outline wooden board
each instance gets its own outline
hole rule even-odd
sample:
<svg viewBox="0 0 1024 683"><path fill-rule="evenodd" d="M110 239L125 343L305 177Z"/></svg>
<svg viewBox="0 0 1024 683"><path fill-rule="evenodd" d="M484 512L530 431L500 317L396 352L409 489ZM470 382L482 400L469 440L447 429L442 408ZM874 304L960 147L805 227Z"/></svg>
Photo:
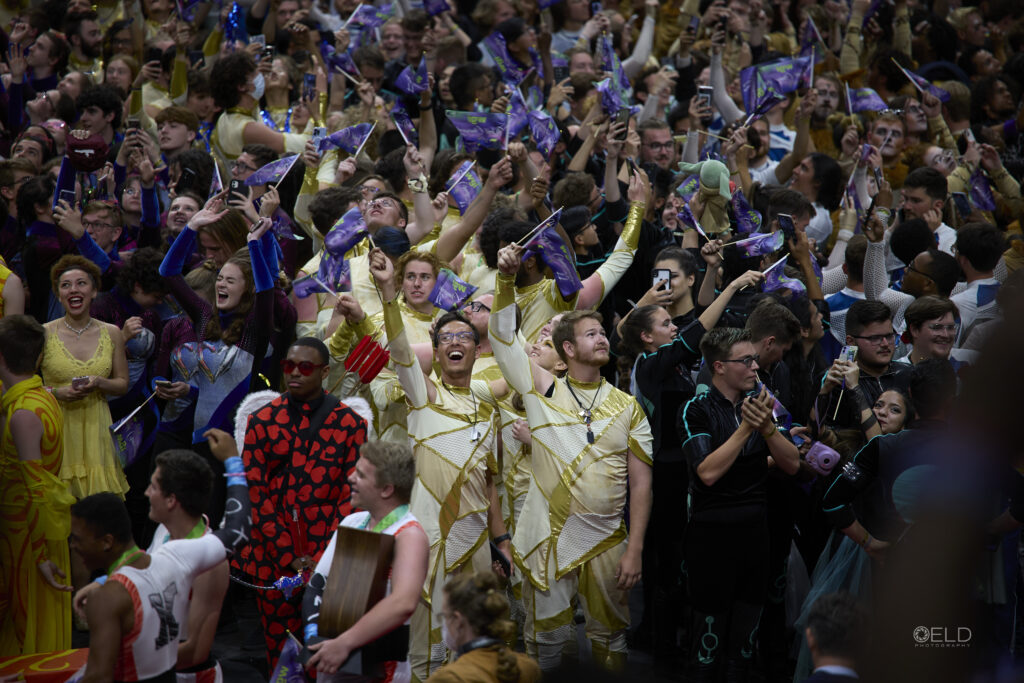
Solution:
<svg viewBox="0 0 1024 683"><path fill-rule="evenodd" d="M394 536L349 527L339 526L337 530L337 543L319 614L318 628L320 636L333 639L354 625L368 610L385 596L394 552Z"/></svg>

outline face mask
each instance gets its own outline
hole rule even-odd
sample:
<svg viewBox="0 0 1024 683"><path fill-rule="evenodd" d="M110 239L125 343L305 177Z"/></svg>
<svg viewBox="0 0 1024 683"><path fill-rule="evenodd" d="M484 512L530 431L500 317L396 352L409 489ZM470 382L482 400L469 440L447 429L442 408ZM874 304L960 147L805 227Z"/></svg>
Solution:
<svg viewBox="0 0 1024 683"><path fill-rule="evenodd" d="M252 90L250 93L256 100L260 100L264 94L265 88L265 82L263 74L257 71Z"/></svg>

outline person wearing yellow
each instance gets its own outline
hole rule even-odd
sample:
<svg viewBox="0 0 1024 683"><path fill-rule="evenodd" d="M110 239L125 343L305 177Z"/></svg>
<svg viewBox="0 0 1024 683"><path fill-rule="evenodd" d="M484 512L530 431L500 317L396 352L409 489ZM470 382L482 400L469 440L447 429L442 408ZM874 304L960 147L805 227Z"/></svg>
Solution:
<svg viewBox="0 0 1024 683"><path fill-rule="evenodd" d="M0 658L70 648L71 620L70 588L59 582L71 573L67 539L70 529L70 506L74 501L57 475L60 469L63 445L63 419L57 400L43 388L41 379L34 374L46 340L45 330L30 316L17 315L0 319L0 376L4 389L0 402L3 423L0 439Z"/></svg>
<svg viewBox="0 0 1024 683"><path fill-rule="evenodd" d="M433 337L434 355L441 368L439 379L425 375L410 345L396 299L393 264L379 249L370 252L371 271L378 284L384 299L384 320L392 356L408 407L408 430L417 464L417 476L409 508L421 523L431 543L429 567L422 598L412 617L409 657L414 682L425 680L446 658L441 630L444 581L466 570L486 571L492 566L488 538L493 539L509 560L509 539L502 519L495 484L497 469L493 413L497 398L508 390L505 382L485 382L471 379L478 335L459 313L446 313L436 323Z"/></svg>
<svg viewBox="0 0 1024 683"><path fill-rule="evenodd" d="M23 314L25 307L25 293L22 280L8 268L2 257L0 257L0 318L10 315Z"/></svg>
<svg viewBox="0 0 1024 683"><path fill-rule="evenodd" d="M128 389L128 367L122 332L116 326L93 319L90 314L90 305L98 294L101 275L97 267L81 255L64 255L53 267L51 274L53 290L65 311L65 315L44 325L47 335L41 365L43 379L63 408L64 447L59 476L76 498L107 491L123 496L129 487L115 452L109 430L112 420L106 397L124 395Z"/></svg>
<svg viewBox="0 0 1024 683"><path fill-rule="evenodd" d="M545 670L559 666L563 652L575 641L573 601L577 598L586 618L586 632L597 664L619 670L626 664L626 630L629 624L628 593L640 577L642 545L651 505L651 427L635 398L604 382L599 369L609 361L609 344L597 312L575 311L565 314L554 328L552 337L559 355L569 368L565 379L559 379L530 359L516 330L514 279L521 266L522 247L512 244L499 250L497 279L488 337L507 382L523 396L532 439L530 461L532 476L521 513L517 518L512 550L518 568L524 573L523 600L526 613L524 636L527 650ZM628 537L624 518L628 485L630 530Z"/></svg>

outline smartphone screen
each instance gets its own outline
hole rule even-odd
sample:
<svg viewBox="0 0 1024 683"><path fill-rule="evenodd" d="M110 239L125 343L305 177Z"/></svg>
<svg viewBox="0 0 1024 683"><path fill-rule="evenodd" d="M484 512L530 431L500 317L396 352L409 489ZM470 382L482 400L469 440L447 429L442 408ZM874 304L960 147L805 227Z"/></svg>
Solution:
<svg viewBox="0 0 1024 683"><path fill-rule="evenodd" d="M314 74L304 74L303 97L306 99L311 99L315 98L316 90L316 78Z"/></svg>
<svg viewBox="0 0 1024 683"><path fill-rule="evenodd" d="M195 171L191 169L183 169L180 175L175 188L177 193L180 193L191 189L195 183L196 175Z"/></svg>
<svg viewBox="0 0 1024 683"><path fill-rule="evenodd" d="M713 89L709 86L698 86L698 93L697 97L701 99L705 104L705 106L710 107L712 102Z"/></svg>
<svg viewBox="0 0 1024 683"><path fill-rule="evenodd" d="M696 33L699 28L701 20L700 15L695 15L691 17L689 25L689 30Z"/></svg>
<svg viewBox="0 0 1024 683"><path fill-rule="evenodd" d="M962 220L967 220L967 218L971 213L971 208L967 194L962 192L952 192L952 198L956 209Z"/></svg>
<svg viewBox="0 0 1024 683"><path fill-rule="evenodd" d="M70 206L74 207L75 203L76 196L75 191L71 190L61 190L59 194L59 199L67 202Z"/></svg>
<svg viewBox="0 0 1024 683"><path fill-rule="evenodd" d="M791 215L787 214L778 214L777 219L780 229L783 233L787 241L788 240L795 239L795 226Z"/></svg>
<svg viewBox="0 0 1024 683"><path fill-rule="evenodd" d="M661 284L665 283L665 289L671 290L671 271L667 269L654 269L652 277L652 287L657 289L661 288Z"/></svg>
<svg viewBox="0 0 1024 683"><path fill-rule="evenodd" d="M266 44L266 40L263 34L252 35L250 40L250 44L259 44L265 46Z"/></svg>

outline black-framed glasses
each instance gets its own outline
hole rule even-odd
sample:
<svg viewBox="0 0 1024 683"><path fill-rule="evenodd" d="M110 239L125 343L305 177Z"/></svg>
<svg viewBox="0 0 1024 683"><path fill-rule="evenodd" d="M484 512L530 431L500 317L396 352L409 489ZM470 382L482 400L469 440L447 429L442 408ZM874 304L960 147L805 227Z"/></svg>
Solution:
<svg viewBox="0 0 1024 683"><path fill-rule="evenodd" d="M916 268L911 265L906 266L906 270L917 274L925 278L934 282L934 278L928 274Z"/></svg>
<svg viewBox="0 0 1024 683"><path fill-rule="evenodd" d="M325 367L325 364L318 364L307 361L303 361L296 363L289 359L284 359L279 362L283 372L290 375L297 368L302 376L310 376L316 369Z"/></svg>
<svg viewBox="0 0 1024 683"><path fill-rule="evenodd" d="M759 357L758 353L753 355L748 355L738 359L724 359L719 362L728 363L742 363L746 368L750 368L759 361Z"/></svg>
<svg viewBox="0 0 1024 683"><path fill-rule="evenodd" d="M450 332L440 333L438 336L438 342L441 344L449 344L457 340L463 342L470 342L474 341L474 336L472 332L467 331L454 332L456 333Z"/></svg>
<svg viewBox="0 0 1024 683"><path fill-rule="evenodd" d="M236 159L231 164L232 169L246 171L254 172L258 170L258 169L243 162Z"/></svg>
<svg viewBox="0 0 1024 683"><path fill-rule="evenodd" d="M465 306L465 310L467 310L472 313L478 313L483 310L490 312L492 310L487 306L479 301L474 301L469 303Z"/></svg>
<svg viewBox="0 0 1024 683"><path fill-rule="evenodd" d="M897 337L896 332L889 332L891 333L866 336L850 335L853 339L863 340L874 346L881 346L884 342L888 342L894 344Z"/></svg>
<svg viewBox="0 0 1024 683"><path fill-rule="evenodd" d="M672 140L667 142L650 142L644 143L644 146L652 150L671 150L675 144Z"/></svg>

